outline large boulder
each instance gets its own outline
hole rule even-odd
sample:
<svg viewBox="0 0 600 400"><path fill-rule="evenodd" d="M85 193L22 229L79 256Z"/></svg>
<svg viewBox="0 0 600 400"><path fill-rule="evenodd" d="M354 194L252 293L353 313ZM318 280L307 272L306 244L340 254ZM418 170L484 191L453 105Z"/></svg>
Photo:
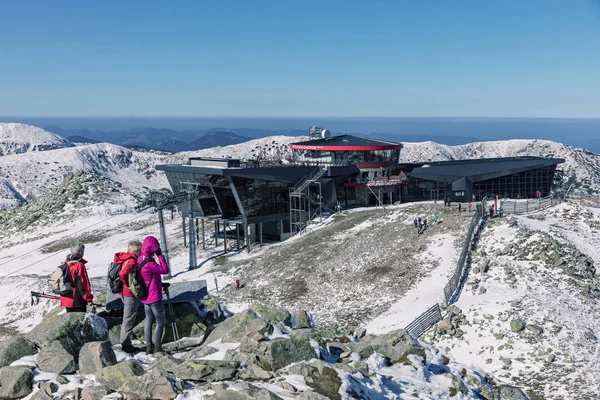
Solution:
<svg viewBox="0 0 600 400"><path fill-rule="evenodd" d="M109 341L104 341L102 342L91 342L84 344L79 354L79 370L80 374L94 374L103 368L117 364L116 356Z"/></svg>
<svg viewBox="0 0 600 400"><path fill-rule="evenodd" d="M252 334L254 332L250 332L245 328L248 326L255 326L260 329L263 325L252 321L257 319L261 319L254 311L248 309L236 314L217 325L214 330L212 330L206 339L205 343L209 345L220 338L223 343L231 343L240 342L245 337Z"/></svg>
<svg viewBox="0 0 600 400"><path fill-rule="evenodd" d="M208 346L201 346L199 347L193 348L193 349L183 355L182 358L186 360L193 360L200 359L214 353L218 352L219 351L215 348Z"/></svg>
<svg viewBox="0 0 600 400"><path fill-rule="evenodd" d="M82 388L77 393L76 400L100 400L111 393L112 391L106 387L102 385L95 386Z"/></svg>
<svg viewBox="0 0 600 400"><path fill-rule="evenodd" d="M508 385L502 385L498 388L503 398L509 400L528 400L528 398L522 390L516 387Z"/></svg>
<svg viewBox="0 0 600 400"><path fill-rule="evenodd" d="M312 346L309 339L304 338L293 337L289 339L280 338L269 341L256 341L246 337L242 342L239 349L241 353L249 354L255 357L259 366L268 371L275 371L293 363L310 360L314 358L319 358Z"/></svg>
<svg viewBox="0 0 600 400"><path fill-rule="evenodd" d="M134 377L127 380L117 391L123 395L124 399L139 400L161 400L174 399L177 395L170 382L164 377L154 373L141 376Z"/></svg>
<svg viewBox="0 0 600 400"><path fill-rule="evenodd" d="M510 322L510 326L512 331L515 332L519 332L525 329L526 325L526 324L523 320L519 319L512 319Z"/></svg>
<svg viewBox="0 0 600 400"><path fill-rule="evenodd" d="M202 395L207 399L214 400L282 400L282 398L275 394L267 390L246 382L239 381L234 384L223 384L211 385L210 389L215 393L211 394L206 394Z"/></svg>
<svg viewBox="0 0 600 400"><path fill-rule="evenodd" d="M185 302L181 303L172 304L178 333L180 338L185 337L204 337L208 329L195 308L192 304ZM165 305L165 315L166 321L164 329L163 343L167 343L174 342L176 339L173 332L172 325L173 320L171 316L167 305ZM144 329L145 321L141 321L133 328L133 333L138 340L145 342ZM156 327L156 322L153 325L153 332Z"/></svg>
<svg viewBox="0 0 600 400"><path fill-rule="evenodd" d="M211 297L204 302L202 310L205 314L205 320L209 325L213 325L221 322L225 320L226 316L222 306L220 304L214 297Z"/></svg>
<svg viewBox="0 0 600 400"><path fill-rule="evenodd" d="M78 357L79 352L85 343L95 341L102 341L107 340L108 336L107 322L102 318L93 314L79 313L76 312L72 313L57 314L51 313L37 326L26 337L34 342L38 347L42 348L48 345L53 341L60 341L66 351L75 357Z"/></svg>
<svg viewBox="0 0 600 400"><path fill-rule="evenodd" d="M308 314L305 310L296 310L291 320L293 330L294 329L300 329L311 328L310 318Z"/></svg>
<svg viewBox="0 0 600 400"><path fill-rule="evenodd" d="M175 374L178 368L184 361L184 360L176 358L170 355L165 355L161 356L157 356L153 362L149 366L149 370L160 373L160 375L165 376L171 378L175 378Z"/></svg>
<svg viewBox="0 0 600 400"><path fill-rule="evenodd" d="M256 304L250 308L265 319L272 322L278 322L283 324L287 326L291 326L291 314L286 310L282 308L274 307L267 306L262 304Z"/></svg>
<svg viewBox="0 0 600 400"><path fill-rule="evenodd" d="M310 372L306 380L306 384L318 393L323 395L332 400L341 400L340 389L342 382L336 370L323 361L315 360L309 364L315 368L310 368Z"/></svg>
<svg viewBox="0 0 600 400"><path fill-rule="evenodd" d="M131 378L143 375L145 373L144 369L133 360L129 360L115 365L103 368L95 375L98 381L110 389L116 390L128 380Z"/></svg>
<svg viewBox="0 0 600 400"><path fill-rule="evenodd" d="M239 378L248 381L266 381L272 378L273 374L263 369L255 364L251 364L239 374Z"/></svg>
<svg viewBox="0 0 600 400"><path fill-rule="evenodd" d="M366 358L375 352L380 354L388 358L392 364L407 361L406 357L411 354L423 357L425 356L424 348L418 345L405 329L399 329L382 335L367 335L359 343L348 343L348 345L353 351L358 353L361 357Z"/></svg>
<svg viewBox="0 0 600 400"><path fill-rule="evenodd" d="M23 357L36 354L37 352L37 348L33 342L27 339L23 335L19 335L0 343L0 367L9 366L13 362Z"/></svg>
<svg viewBox="0 0 600 400"><path fill-rule="evenodd" d="M9 366L0 368L0 399L18 399L29 395L32 391L32 384L34 376L32 370L26 367L12 367Z"/></svg>
<svg viewBox="0 0 600 400"><path fill-rule="evenodd" d="M76 367L74 357L68 352L64 348L60 341L53 341L42 349L37 356L37 361L40 371L59 374L70 374L76 372Z"/></svg>
<svg viewBox="0 0 600 400"><path fill-rule="evenodd" d="M177 367L175 372L175 376L183 380L187 380L195 382L215 382L233 379L237 374L237 369L240 363L234 362L207 360L201 361L186 361Z"/></svg>

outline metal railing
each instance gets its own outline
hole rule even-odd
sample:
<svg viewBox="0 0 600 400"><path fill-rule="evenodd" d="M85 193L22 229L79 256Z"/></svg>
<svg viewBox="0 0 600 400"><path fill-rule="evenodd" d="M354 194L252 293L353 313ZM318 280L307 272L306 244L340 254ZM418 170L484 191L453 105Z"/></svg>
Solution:
<svg viewBox="0 0 600 400"><path fill-rule="evenodd" d="M412 322L406 326L405 330L415 339L419 337L429 330L432 326L441 320L442 318L440 307L438 303L435 303L434 305L418 317Z"/></svg>
<svg viewBox="0 0 600 400"><path fill-rule="evenodd" d="M522 214L535 211L544 209L558 204L562 201L552 196L542 197L544 198L534 199L528 199L524 201L508 201L501 200L501 207L504 214Z"/></svg>

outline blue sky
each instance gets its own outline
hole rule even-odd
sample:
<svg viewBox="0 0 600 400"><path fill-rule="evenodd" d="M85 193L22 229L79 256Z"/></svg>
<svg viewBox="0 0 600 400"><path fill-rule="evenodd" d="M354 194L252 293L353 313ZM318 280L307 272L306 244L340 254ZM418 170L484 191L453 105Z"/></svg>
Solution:
<svg viewBox="0 0 600 400"><path fill-rule="evenodd" d="M27 116L371 116L402 117L457 116L468 117L545 117L600 118L600 3L591 0L463 1L173 1L1 1L2 17L0 28L0 115Z"/></svg>

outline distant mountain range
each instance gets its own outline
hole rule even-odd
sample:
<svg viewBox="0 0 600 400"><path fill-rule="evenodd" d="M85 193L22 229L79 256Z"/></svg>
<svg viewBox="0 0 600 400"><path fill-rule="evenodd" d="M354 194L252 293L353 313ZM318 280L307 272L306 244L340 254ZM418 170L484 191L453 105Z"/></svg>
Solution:
<svg viewBox="0 0 600 400"><path fill-rule="evenodd" d="M152 149L174 153L185 151L191 151L242 143L255 138L250 136L243 136L227 130L214 130L198 132L151 128L137 128L124 131L99 131L70 129L66 130L56 127L46 127L46 129L67 138L71 143L82 144L89 144L105 142L119 145L129 148L135 148ZM261 138L260 134L275 133L271 131L261 131L260 133L242 129Z"/></svg>

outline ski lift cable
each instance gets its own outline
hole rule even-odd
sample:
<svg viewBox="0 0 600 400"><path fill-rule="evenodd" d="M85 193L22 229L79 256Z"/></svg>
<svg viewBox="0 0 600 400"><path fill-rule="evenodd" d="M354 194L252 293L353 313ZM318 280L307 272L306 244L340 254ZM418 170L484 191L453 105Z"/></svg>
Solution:
<svg viewBox="0 0 600 400"><path fill-rule="evenodd" d="M6 277L11 276L16 273L24 270L30 267L48 259L58 254L64 250L59 250L43 258L16 270L13 271L3 276L0 280L0 285ZM83 229L73 233L73 234L67 236L67 238L73 235L81 232L87 229L100 224L107 221L117 216L113 216L102 221L100 221ZM29 254L38 250L42 248L43 246L39 248L31 251L20 256L3 263L0 266ZM123 221L126 223L140 218L149 214L141 214L133 218Z"/></svg>

